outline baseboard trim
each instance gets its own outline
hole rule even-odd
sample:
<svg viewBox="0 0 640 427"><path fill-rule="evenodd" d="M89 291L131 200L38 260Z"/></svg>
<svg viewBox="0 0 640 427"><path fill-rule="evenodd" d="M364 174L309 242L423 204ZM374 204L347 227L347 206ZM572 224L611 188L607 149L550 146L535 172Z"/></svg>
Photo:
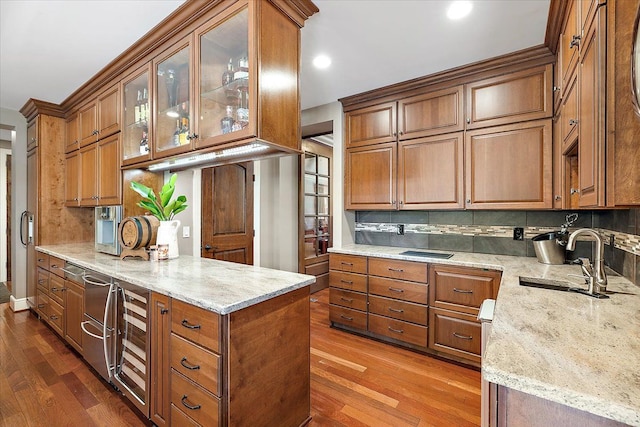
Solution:
<svg viewBox="0 0 640 427"><path fill-rule="evenodd" d="M11 309L15 312L27 310L29 309L29 304L28 306L27 298L16 299L12 294L10 297L10 305Z"/></svg>

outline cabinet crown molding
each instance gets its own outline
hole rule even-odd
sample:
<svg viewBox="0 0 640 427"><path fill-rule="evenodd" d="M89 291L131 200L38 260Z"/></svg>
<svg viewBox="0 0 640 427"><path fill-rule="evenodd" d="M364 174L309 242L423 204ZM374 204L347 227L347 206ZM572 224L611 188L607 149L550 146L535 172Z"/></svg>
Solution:
<svg viewBox="0 0 640 427"><path fill-rule="evenodd" d="M64 111L59 105L45 101L38 100L31 97L20 110L20 113L26 118L27 122L31 122L35 117L41 114L45 114L51 116L63 118L65 117Z"/></svg>

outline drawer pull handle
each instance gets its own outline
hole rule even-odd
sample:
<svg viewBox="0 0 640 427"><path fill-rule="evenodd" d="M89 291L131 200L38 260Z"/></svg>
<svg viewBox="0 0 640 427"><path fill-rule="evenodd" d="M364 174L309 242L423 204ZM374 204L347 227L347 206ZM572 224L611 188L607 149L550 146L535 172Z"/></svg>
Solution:
<svg viewBox="0 0 640 427"><path fill-rule="evenodd" d="M59 289L56 287L52 287L50 290L53 292L57 292Z"/></svg>
<svg viewBox="0 0 640 427"><path fill-rule="evenodd" d="M398 333L402 334L403 332L403 330L395 329L389 326L388 325L388 330L394 332L394 333Z"/></svg>
<svg viewBox="0 0 640 427"><path fill-rule="evenodd" d="M38 262L44 262L45 260L46 259L38 258Z"/></svg>
<svg viewBox="0 0 640 427"><path fill-rule="evenodd" d="M342 280L339 282L343 283L348 284L350 285L353 284L353 281L344 280L340 279Z"/></svg>
<svg viewBox="0 0 640 427"><path fill-rule="evenodd" d="M353 266L353 263L347 262L342 261L341 264L344 265Z"/></svg>
<svg viewBox="0 0 640 427"><path fill-rule="evenodd" d="M54 264L50 266L52 267L50 268L58 269L59 268L56 264Z"/></svg>
<svg viewBox="0 0 640 427"><path fill-rule="evenodd" d="M390 287L387 289L392 292L399 293L404 293L404 290L402 289Z"/></svg>
<svg viewBox="0 0 640 427"><path fill-rule="evenodd" d="M473 290L468 290L453 288L453 291L457 293L469 294L473 294Z"/></svg>
<svg viewBox="0 0 640 427"><path fill-rule="evenodd" d="M388 310L395 313L402 313L405 311L402 309L395 309L391 307L388 307Z"/></svg>
<svg viewBox="0 0 640 427"><path fill-rule="evenodd" d="M189 323L187 319L183 319L181 323L182 325L183 326L189 329L200 329L201 327L201 325L193 325Z"/></svg>
<svg viewBox="0 0 640 427"><path fill-rule="evenodd" d="M38 284L42 285L43 283L44 285L44 280L40 279L39 281L38 279Z"/></svg>
<svg viewBox="0 0 640 427"><path fill-rule="evenodd" d="M45 307L45 304L39 304L38 307L40 309Z"/></svg>
<svg viewBox="0 0 640 427"><path fill-rule="evenodd" d="M183 395L181 402L185 407L191 410L197 410L201 408L201 405L190 405L190 404L186 402L187 396L188 395Z"/></svg>
<svg viewBox="0 0 640 427"><path fill-rule="evenodd" d="M340 316L341 318L349 321L353 321L353 317L349 317L341 314Z"/></svg>
<svg viewBox="0 0 640 427"><path fill-rule="evenodd" d="M343 301L350 303L354 302L353 301L353 299L349 298L340 297L340 300Z"/></svg>
<svg viewBox="0 0 640 427"><path fill-rule="evenodd" d="M389 267L388 270L394 272L402 272L405 270L401 269L396 269Z"/></svg>
<svg viewBox="0 0 640 427"><path fill-rule="evenodd" d="M455 332L452 335L457 338L467 340L471 340L474 338L471 336L467 336L459 334Z"/></svg>
<svg viewBox="0 0 640 427"><path fill-rule="evenodd" d="M58 316L54 315L53 315L49 317L51 318L49 319L56 321L54 320L58 320Z"/></svg>
<svg viewBox="0 0 640 427"><path fill-rule="evenodd" d="M180 362L183 367L190 370L198 370L200 369L200 365L190 365L184 362L188 361L187 360L187 357L183 357Z"/></svg>

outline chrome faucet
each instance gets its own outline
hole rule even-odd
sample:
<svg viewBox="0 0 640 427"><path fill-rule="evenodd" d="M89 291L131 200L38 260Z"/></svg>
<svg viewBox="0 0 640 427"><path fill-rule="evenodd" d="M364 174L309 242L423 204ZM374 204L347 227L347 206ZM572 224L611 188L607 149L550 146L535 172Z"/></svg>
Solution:
<svg viewBox="0 0 640 427"><path fill-rule="evenodd" d="M596 243L596 248L594 260L592 267L583 261L582 269L589 286L589 294L600 293L606 291L607 283L607 279L604 267L604 244L600 235L592 229L582 228L571 233L567 242L566 250L574 251L575 247L576 236L583 234L588 235L594 238Z"/></svg>

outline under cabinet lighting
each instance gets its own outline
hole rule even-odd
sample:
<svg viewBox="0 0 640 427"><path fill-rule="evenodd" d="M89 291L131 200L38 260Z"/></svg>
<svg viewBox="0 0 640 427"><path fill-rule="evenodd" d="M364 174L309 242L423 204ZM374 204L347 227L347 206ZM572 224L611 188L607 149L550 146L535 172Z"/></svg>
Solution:
<svg viewBox="0 0 640 427"><path fill-rule="evenodd" d="M447 15L449 19L454 20L458 20L466 16L472 11L473 5L471 1L461 0L453 1L447 11Z"/></svg>
<svg viewBox="0 0 640 427"><path fill-rule="evenodd" d="M147 168L151 171L158 171L187 166L193 166L206 163L227 157L232 157L262 151L268 149L268 145L257 143L254 143L244 146L230 148L210 153L201 154L164 161L163 162L151 165Z"/></svg>

